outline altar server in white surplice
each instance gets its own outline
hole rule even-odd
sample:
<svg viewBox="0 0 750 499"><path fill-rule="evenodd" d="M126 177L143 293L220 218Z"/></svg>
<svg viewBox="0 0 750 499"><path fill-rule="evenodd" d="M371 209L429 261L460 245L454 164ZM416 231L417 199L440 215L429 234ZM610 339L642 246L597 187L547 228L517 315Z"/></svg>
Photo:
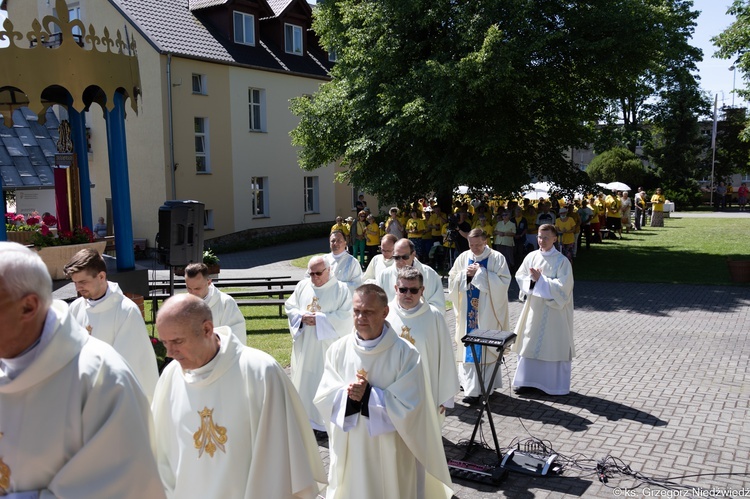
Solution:
<svg viewBox="0 0 750 499"><path fill-rule="evenodd" d="M454 354L453 343L444 314L433 306L425 302L422 298L424 288L421 274L413 267L405 267L399 271L396 287L396 299L389 303L389 312L387 321L401 338L413 344L421 354L421 361L440 420L443 421L445 409L454 407L454 397L459 390L459 385Z"/></svg>
<svg viewBox="0 0 750 499"><path fill-rule="evenodd" d="M487 237L483 230L478 228L470 230L468 240L470 249L459 254L449 274L449 298L453 303L456 316L456 330L455 339L458 346L457 353L459 379L465 395L464 403L475 403L479 401L481 390L474 362L472 349L462 345L461 338L475 329L509 330L508 303L507 293L511 278L507 263L503 255L487 246ZM488 381L498 356L495 348L481 348L479 361L484 379ZM493 387L486 387L489 392L502 385L502 372L498 371Z"/></svg>
<svg viewBox="0 0 750 499"><path fill-rule="evenodd" d="M232 332L239 340L241 344L246 345L247 341L247 332L245 318L233 297L216 288L209 277L208 267L203 263L192 263L185 268L185 280L187 292L204 300L210 308L215 327L228 326Z"/></svg>
<svg viewBox="0 0 750 499"><path fill-rule="evenodd" d="M440 498L452 497L451 484L437 415L416 348L399 337L386 321L388 313L387 299L383 290L374 284L365 284L357 289L353 297L354 332L331 345L326 355L325 371L314 402L327 422L330 454L329 484L325 499ZM443 483L440 494L425 495L425 472Z"/></svg>
<svg viewBox="0 0 750 499"><path fill-rule="evenodd" d="M293 338L291 362L291 379L300 396L313 428L318 431L325 431L324 421L312 402L323 374L326 350L336 340L351 332L353 321L351 311L351 295L346 285L337 281L331 274L327 260L321 256L315 256L308 263L308 278L298 282L294 292L285 303L285 309L288 316L290 332Z"/></svg>
<svg viewBox="0 0 750 499"><path fill-rule="evenodd" d="M345 237L342 231L336 230L329 235L329 241L331 252L324 257L328 260L331 271L338 281L346 284L352 294L361 283L363 274L362 269L358 261L346 251L347 246Z"/></svg>
<svg viewBox="0 0 750 499"><path fill-rule="evenodd" d="M372 258L362 278L363 283L376 283L378 276L387 269L393 266L394 262L392 257L394 250L394 245L398 239L397 237L392 234L386 234L381 238L380 253Z"/></svg>
<svg viewBox="0 0 750 499"><path fill-rule="evenodd" d="M129 364L141 385L150 403L158 380L158 371L154 352L141 311L135 303L123 294L117 283L107 281L106 264L101 255L94 249L82 249L64 267L65 273L75 284L76 290L81 296L70 305L70 313L91 335L111 345Z"/></svg>
<svg viewBox="0 0 750 499"><path fill-rule="evenodd" d="M315 498L326 479L319 452L300 399L287 375L274 359L264 352L242 345L226 326L214 329L209 307L197 297L182 293L167 300L157 316L157 330L169 356L175 359L164 371L158 383L152 407L156 427L158 469L168 497L177 499L204 498Z"/></svg>
<svg viewBox="0 0 750 499"><path fill-rule="evenodd" d="M46 267L37 253L16 243L0 242L0 495L9 498L164 498L164 491L159 479L154 456L152 422L147 400L129 366L111 346L93 337L71 316L65 302L52 300L52 282Z"/></svg>
<svg viewBox="0 0 750 499"><path fill-rule="evenodd" d="M538 232L539 249L526 256L516 275L520 290L526 299L515 329L517 338L511 350L519 354L516 373L513 382L514 388L518 393L528 388L536 388L550 395L564 395L569 393L570 389L572 359L575 354L574 346L573 295L574 282L572 267L568 259L555 249L554 243L557 239L556 227L550 225L542 225Z"/></svg>
<svg viewBox="0 0 750 499"><path fill-rule="evenodd" d="M420 262L416 258L416 250L414 242L406 237L397 241L394 246L393 258L395 261L395 265L384 271L376 280L376 284L383 288L387 295L389 302L393 301L396 297L395 288L398 272L400 269L411 266L418 270L423 276L424 288L425 286L423 297L426 302L434 306L441 311L445 311L445 296L441 276L432 268Z"/></svg>

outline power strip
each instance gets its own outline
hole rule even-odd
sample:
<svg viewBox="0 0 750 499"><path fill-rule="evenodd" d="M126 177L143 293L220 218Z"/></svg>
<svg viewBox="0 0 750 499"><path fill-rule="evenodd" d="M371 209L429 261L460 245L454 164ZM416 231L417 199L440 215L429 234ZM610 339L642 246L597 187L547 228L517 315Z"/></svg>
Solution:
<svg viewBox="0 0 750 499"><path fill-rule="evenodd" d="M504 456L500 466L504 469L510 471L539 476L547 476L553 474L557 474L561 471L561 467L556 463L557 454L552 454L548 456L541 456L513 449Z"/></svg>

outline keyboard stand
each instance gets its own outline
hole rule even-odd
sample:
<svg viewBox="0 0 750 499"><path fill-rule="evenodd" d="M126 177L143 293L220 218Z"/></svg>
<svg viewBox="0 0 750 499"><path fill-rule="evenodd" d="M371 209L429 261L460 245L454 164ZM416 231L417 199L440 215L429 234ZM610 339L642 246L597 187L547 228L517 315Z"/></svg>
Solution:
<svg viewBox="0 0 750 499"><path fill-rule="evenodd" d="M480 363L478 359L477 350L480 345L471 342L470 346L472 350L473 358L482 394L482 408L479 414L470 440L464 458L465 460L469 456L482 420L483 414L486 411L490 428L492 433L495 449L498 459L498 465L502 459L502 455L500 449L496 431L493 420L493 415L490 408L489 399L491 392L486 386L492 387L500 366L503 362L503 347L498 347L498 357L496 361L488 384L485 384ZM482 354L486 354L486 346L480 346L483 350Z"/></svg>

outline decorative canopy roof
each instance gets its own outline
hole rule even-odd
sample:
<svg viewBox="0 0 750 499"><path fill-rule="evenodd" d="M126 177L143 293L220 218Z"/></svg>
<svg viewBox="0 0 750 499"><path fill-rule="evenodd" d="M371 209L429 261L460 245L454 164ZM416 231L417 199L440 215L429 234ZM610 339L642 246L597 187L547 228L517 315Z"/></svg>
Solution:
<svg viewBox="0 0 750 499"><path fill-rule="evenodd" d="M14 115L13 110L25 105L39 116L42 123L46 117L45 109L55 103L69 106L81 112L93 102L112 111L114 104L114 96L118 91L131 99L131 108L137 113L137 98L141 86L134 38L125 36L118 30L113 37L105 26L100 37L92 24L87 29L80 20L69 20L66 0L55 0L58 17L46 16L40 21L34 19L30 31L25 33L18 31L10 19L6 19L0 32L0 39L9 39L9 46L0 49L0 109L6 126L10 126ZM92 48L88 50L81 46L83 42ZM27 49L25 40L30 41L31 47Z"/></svg>
<svg viewBox="0 0 750 499"><path fill-rule="evenodd" d="M7 127L0 122L0 173L4 190L50 187L54 186L52 169L57 149L56 144L59 138L58 128L59 124L58 120L52 109L47 109L45 124L40 123L37 115L28 108L22 107L13 111L13 123L12 127Z"/></svg>

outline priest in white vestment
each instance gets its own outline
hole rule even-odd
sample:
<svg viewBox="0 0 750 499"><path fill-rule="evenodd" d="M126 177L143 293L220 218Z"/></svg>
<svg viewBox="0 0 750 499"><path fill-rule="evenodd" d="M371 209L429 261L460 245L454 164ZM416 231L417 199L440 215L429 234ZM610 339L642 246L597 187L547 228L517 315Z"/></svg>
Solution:
<svg viewBox="0 0 750 499"><path fill-rule="evenodd" d="M76 290L80 296L70 306L70 313L91 335L109 344L128 362L150 403L158 380L158 369L154 352L141 311L135 303L124 295L117 283L107 281L106 264L101 255L94 249L82 249L64 267L65 273L75 284Z"/></svg>
<svg viewBox="0 0 750 499"><path fill-rule="evenodd" d="M308 263L308 278L298 283L293 294L286 300L285 307L289 322L289 327L293 340L291 363L291 379L299 394L314 430L325 432L324 422L313 402L324 368L325 352L334 341L350 333L353 325L351 306L351 295L346 285L337 281L331 274L327 260L321 256L315 256Z"/></svg>
<svg viewBox="0 0 750 499"><path fill-rule="evenodd" d="M370 261L366 270L362 278L362 283L377 283L377 279L380 274L387 269L393 266L394 262L392 257L394 250L394 245L398 239L397 237L392 234L385 234L381 239L380 250L380 254L375 255Z"/></svg>
<svg viewBox="0 0 750 499"><path fill-rule="evenodd" d="M457 257L449 274L449 298L453 303L456 319L456 328L455 339L458 346L457 356L459 379L465 395L464 403L478 403L481 390L473 357L473 350L462 343L461 339L475 329L483 329L509 331L508 301L507 294L511 276L507 263L503 255L487 246L487 235L480 229L471 229L468 239L470 249L462 253ZM498 356L496 349L483 347L479 350L483 379L488 382ZM498 371L493 386L485 387L489 393L502 385L502 369Z"/></svg>
<svg viewBox="0 0 750 499"><path fill-rule="evenodd" d="M156 427L158 469L168 497L178 499L230 498L263 499L315 498L326 480L317 445L309 426L307 415L297 393L283 369L268 354L241 344L226 326L214 329L209 308L203 301L191 295L181 294L167 300L157 316L157 329L170 357L175 359L164 371L158 383L152 407Z"/></svg>
<svg viewBox="0 0 750 499"><path fill-rule="evenodd" d="M346 284L352 294L362 282L362 269L358 261L346 251L346 241L343 232L336 230L329 235L329 241L331 252L325 256L333 274L339 282Z"/></svg>
<svg viewBox="0 0 750 499"><path fill-rule="evenodd" d="M165 497L158 475L154 453L153 427L147 400L130 367L111 346L93 337L71 316L66 303L52 300L52 282L46 267L37 253L16 243L0 242L0 401L0 496L11 498L95 498L132 499Z"/></svg>
<svg viewBox="0 0 750 499"><path fill-rule="evenodd" d="M386 294L377 285L365 284L356 290L353 299L354 332L331 345L326 355L325 371L314 402L327 422L330 454L329 483L325 499L448 498L452 497L451 484L436 410L416 348L399 337L386 321L388 310ZM442 483L438 494L426 495L426 474Z"/></svg>
<svg viewBox="0 0 750 499"><path fill-rule="evenodd" d="M375 284L376 284L385 290L389 303L396 298L395 287L399 270L411 266L418 270L423 277L424 288L425 286L423 297L426 302L434 306L441 311L445 311L445 295L441 276L433 269L417 260L415 244L412 240L406 238L402 238L395 243L394 247L393 258L395 261L395 265L385 271L380 275Z"/></svg>
<svg viewBox="0 0 750 499"><path fill-rule="evenodd" d="M426 302L422 298L424 288L421 274L413 267L405 267L399 271L396 287L396 299L389 303L389 312L387 321L400 337L414 345L420 353L421 361L436 408L443 422L445 409L454 407L454 398L459 389L459 384L454 356L453 341L445 318L445 314Z"/></svg>
<svg viewBox="0 0 750 499"><path fill-rule="evenodd" d="M215 327L228 326L244 346L247 342L247 331L245 318L233 297L216 288L209 277L208 267L202 263L189 264L185 269L185 279L187 292L204 300L211 310Z"/></svg>
<svg viewBox="0 0 750 499"><path fill-rule="evenodd" d="M570 392L571 367L574 350L573 293L574 283L572 267L568 259L555 249L554 244L557 239L556 228L551 225L542 225L538 232L539 249L528 254L515 275L521 293L526 299L515 329L517 337L511 350L518 353L517 369L513 382L514 389L519 392L529 388L536 388L550 395L564 395Z"/></svg>

